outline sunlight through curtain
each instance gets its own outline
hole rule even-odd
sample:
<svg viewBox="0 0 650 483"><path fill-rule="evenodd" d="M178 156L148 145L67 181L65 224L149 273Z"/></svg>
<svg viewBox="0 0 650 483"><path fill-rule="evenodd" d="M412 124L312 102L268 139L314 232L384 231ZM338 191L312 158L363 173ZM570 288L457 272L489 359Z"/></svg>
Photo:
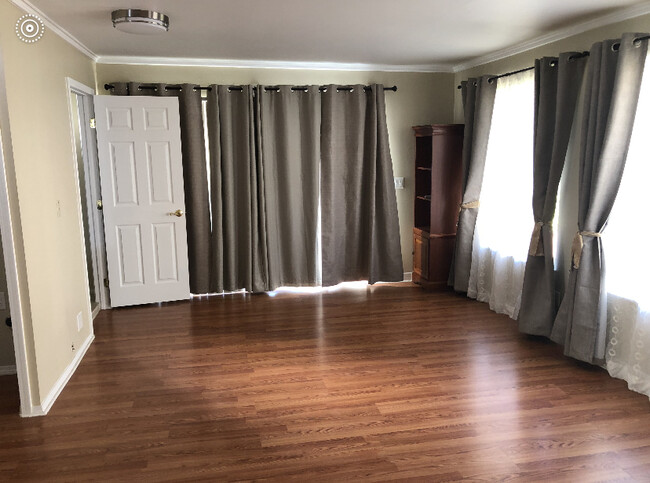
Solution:
<svg viewBox="0 0 650 483"><path fill-rule="evenodd" d="M533 184L534 70L498 79L491 129L478 217L474 239L468 296L489 303L491 309L499 313L504 313L516 319L520 307L524 273L530 238L530 227L535 224L531 204Z"/></svg>
<svg viewBox="0 0 650 483"><path fill-rule="evenodd" d="M644 205L647 199L647 186L650 179L650 139L647 134L650 130L650 71L647 58L633 131L622 181L607 227L603 235L603 243L607 247L606 258L607 267L606 280L608 295L608 331L606 357L606 367L611 375L627 381L630 389L650 396L650 255L645 245L650 238L650 224L639 220L639 214L645 212Z"/></svg>
<svg viewBox="0 0 650 483"><path fill-rule="evenodd" d="M577 231L572 244L572 266L563 298L551 332L551 339L563 345L565 355L593 364L604 364L607 347L607 309L606 246L602 238L618 194L625 167L637 109L648 45L645 34L625 33L621 39L610 39L594 44L591 49L585 79L584 103L580 147L580 173L578 195ZM634 206L634 228L644 223L645 206ZM631 248L638 239L636 232L625 249L628 264L635 264Z"/></svg>

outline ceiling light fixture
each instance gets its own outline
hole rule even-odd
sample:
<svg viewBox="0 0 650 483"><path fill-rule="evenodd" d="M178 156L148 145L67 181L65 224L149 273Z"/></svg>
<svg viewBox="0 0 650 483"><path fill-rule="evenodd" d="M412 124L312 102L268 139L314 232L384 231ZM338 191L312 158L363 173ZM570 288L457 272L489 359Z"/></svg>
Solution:
<svg viewBox="0 0 650 483"><path fill-rule="evenodd" d="M169 30L169 17L161 13L149 10L133 9L120 9L112 12L112 21L114 28L124 32L138 34L151 34L165 32Z"/></svg>

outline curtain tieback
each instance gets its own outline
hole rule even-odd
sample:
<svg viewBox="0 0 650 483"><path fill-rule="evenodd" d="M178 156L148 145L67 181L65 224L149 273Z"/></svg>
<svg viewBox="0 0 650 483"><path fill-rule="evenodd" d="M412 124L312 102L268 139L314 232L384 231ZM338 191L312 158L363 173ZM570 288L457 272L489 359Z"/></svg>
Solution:
<svg viewBox="0 0 650 483"><path fill-rule="evenodd" d="M480 205L480 201L478 200L469 202L465 203L462 203L460 206L460 211L462 211L464 209L478 208Z"/></svg>
<svg viewBox="0 0 650 483"><path fill-rule="evenodd" d="M573 240L572 247L572 262L574 270L580 268L580 264L584 242L583 237L587 236L597 238L601 238L601 233L597 232L587 231L578 231L575 236Z"/></svg>
<svg viewBox="0 0 650 483"><path fill-rule="evenodd" d="M542 227L545 225L550 226L551 224L543 221L539 221L535 223L532 235L528 255L531 256L544 256L544 246L541 242L542 238L541 235L542 231Z"/></svg>

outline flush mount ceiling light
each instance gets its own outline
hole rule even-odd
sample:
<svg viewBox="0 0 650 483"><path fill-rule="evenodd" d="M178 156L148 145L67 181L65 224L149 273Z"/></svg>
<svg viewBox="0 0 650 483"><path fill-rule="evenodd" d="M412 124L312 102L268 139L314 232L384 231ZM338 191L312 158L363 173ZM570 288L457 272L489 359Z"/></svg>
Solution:
<svg viewBox="0 0 650 483"><path fill-rule="evenodd" d="M124 32L138 34L151 34L165 32L169 30L169 17L161 13L149 10L133 9L120 9L112 12L112 20L114 28Z"/></svg>

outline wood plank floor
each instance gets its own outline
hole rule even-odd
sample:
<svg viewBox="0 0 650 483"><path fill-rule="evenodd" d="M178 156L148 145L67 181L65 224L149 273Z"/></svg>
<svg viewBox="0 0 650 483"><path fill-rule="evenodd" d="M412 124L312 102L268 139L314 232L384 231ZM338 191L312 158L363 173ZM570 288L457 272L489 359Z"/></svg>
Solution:
<svg viewBox="0 0 650 483"><path fill-rule="evenodd" d="M629 391L624 382L610 378L603 370L582 365L562 356L560 348L546 341L519 335L514 320L490 312L486 305L450 293L430 294L408 284L318 294L238 295L102 312L95 321L96 341L48 416L23 420L16 415L15 378L2 378L0 396L0 480L55 481L375 481L398 480L427 481L650 481L650 405L647 397Z"/></svg>

